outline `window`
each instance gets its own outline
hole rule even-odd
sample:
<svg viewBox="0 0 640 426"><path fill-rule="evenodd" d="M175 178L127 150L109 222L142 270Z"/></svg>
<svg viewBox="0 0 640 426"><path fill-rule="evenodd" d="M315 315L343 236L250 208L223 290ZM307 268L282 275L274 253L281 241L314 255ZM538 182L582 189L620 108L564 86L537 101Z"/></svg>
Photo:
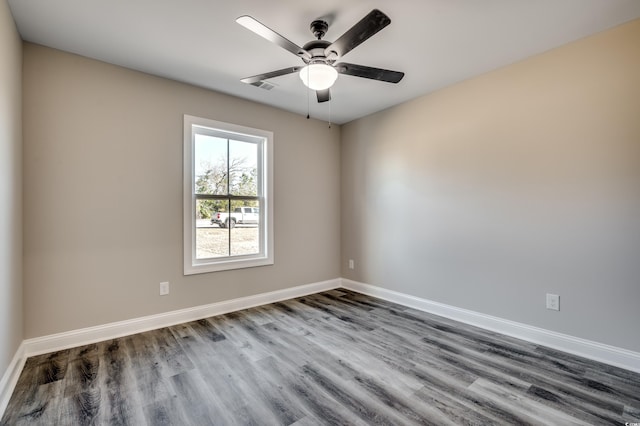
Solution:
<svg viewBox="0 0 640 426"><path fill-rule="evenodd" d="M273 136L271 132L185 115L184 120L184 271L185 275L273 264L273 239L272 164Z"/></svg>

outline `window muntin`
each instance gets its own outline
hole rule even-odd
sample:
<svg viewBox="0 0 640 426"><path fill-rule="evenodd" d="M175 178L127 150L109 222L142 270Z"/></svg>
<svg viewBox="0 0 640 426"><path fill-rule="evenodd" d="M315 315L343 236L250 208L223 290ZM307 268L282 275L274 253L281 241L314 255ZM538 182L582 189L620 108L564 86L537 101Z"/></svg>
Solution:
<svg viewBox="0 0 640 426"><path fill-rule="evenodd" d="M185 274L190 274L273 264L272 204L271 199L272 181L271 177L272 133L265 131L185 115L184 123L185 167L185 247L184 264Z"/></svg>

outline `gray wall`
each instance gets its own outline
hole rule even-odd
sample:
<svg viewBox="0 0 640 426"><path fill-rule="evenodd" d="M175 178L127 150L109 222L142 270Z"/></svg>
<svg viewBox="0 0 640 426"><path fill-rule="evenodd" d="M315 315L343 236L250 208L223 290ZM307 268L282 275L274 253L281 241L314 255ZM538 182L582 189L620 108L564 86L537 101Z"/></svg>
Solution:
<svg viewBox="0 0 640 426"><path fill-rule="evenodd" d="M340 128L258 104L32 44L24 44L24 169L25 336L29 338L251 295L339 277ZM183 277L182 252L182 122L184 113L274 131L275 199L275 264L271 266ZM171 282L171 294L160 298L157 287L162 280Z"/></svg>
<svg viewBox="0 0 640 426"><path fill-rule="evenodd" d="M22 142L21 95L22 45L7 4L4 0L0 4L0 223L0 379L3 376L23 338L22 275L22 205L21 190L22 162Z"/></svg>
<svg viewBox="0 0 640 426"><path fill-rule="evenodd" d="M463 308L633 350L640 351L640 225L640 20L630 23L342 126L342 277ZM561 295L561 312L545 310L545 295L548 291ZM348 258L355 259L356 270L347 269Z"/></svg>
<svg viewBox="0 0 640 426"><path fill-rule="evenodd" d="M472 310L639 351L640 340L633 327L640 322L640 218L640 52L640 21L635 22L532 58L339 128L261 105L35 45L24 44L24 336L28 338L260 293L342 276ZM275 266L184 277L182 273L182 115L186 113L275 131L276 262ZM22 337L20 292L20 43L11 25L2 25L1 40L10 59L1 61L2 107L2 202L11 207L0 212L8 237L2 239L2 315L0 367L7 364ZM545 292L561 294L561 312L544 310ZM171 295L158 297L158 282L171 281ZM347 269L348 258L356 259L356 270ZM11 22L6 6L1 19Z"/></svg>

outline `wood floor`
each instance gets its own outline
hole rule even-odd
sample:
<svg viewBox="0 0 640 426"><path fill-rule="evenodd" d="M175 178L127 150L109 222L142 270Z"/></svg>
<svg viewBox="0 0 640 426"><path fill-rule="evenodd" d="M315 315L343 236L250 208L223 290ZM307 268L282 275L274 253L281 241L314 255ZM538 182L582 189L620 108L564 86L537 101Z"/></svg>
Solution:
<svg viewBox="0 0 640 426"><path fill-rule="evenodd" d="M422 424L536 424L562 425L569 424L622 424L640 421L640 375L545 348L345 290L337 290L49 354L29 358L0 425L215 425Z"/></svg>

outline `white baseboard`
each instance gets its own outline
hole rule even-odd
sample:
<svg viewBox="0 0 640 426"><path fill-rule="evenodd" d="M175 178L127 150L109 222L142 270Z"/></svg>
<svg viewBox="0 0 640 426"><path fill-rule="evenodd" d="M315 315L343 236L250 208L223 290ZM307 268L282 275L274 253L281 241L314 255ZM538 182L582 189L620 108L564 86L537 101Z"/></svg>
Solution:
<svg viewBox="0 0 640 426"><path fill-rule="evenodd" d="M524 324L456 307L367 284L346 279L342 279L342 287L351 290L409 307L517 338L614 366L640 373L640 353L584 339L571 336Z"/></svg>
<svg viewBox="0 0 640 426"><path fill-rule="evenodd" d="M227 313L329 290L340 287L340 278L331 280L294 287L225 301L148 316L91 327L30 339L24 341L24 355L27 357L75 347L124 336Z"/></svg>
<svg viewBox="0 0 640 426"><path fill-rule="evenodd" d="M24 355L24 342L18 348L6 371L0 380L0 419L1 419L8 404L21 372L24 366L27 357Z"/></svg>

